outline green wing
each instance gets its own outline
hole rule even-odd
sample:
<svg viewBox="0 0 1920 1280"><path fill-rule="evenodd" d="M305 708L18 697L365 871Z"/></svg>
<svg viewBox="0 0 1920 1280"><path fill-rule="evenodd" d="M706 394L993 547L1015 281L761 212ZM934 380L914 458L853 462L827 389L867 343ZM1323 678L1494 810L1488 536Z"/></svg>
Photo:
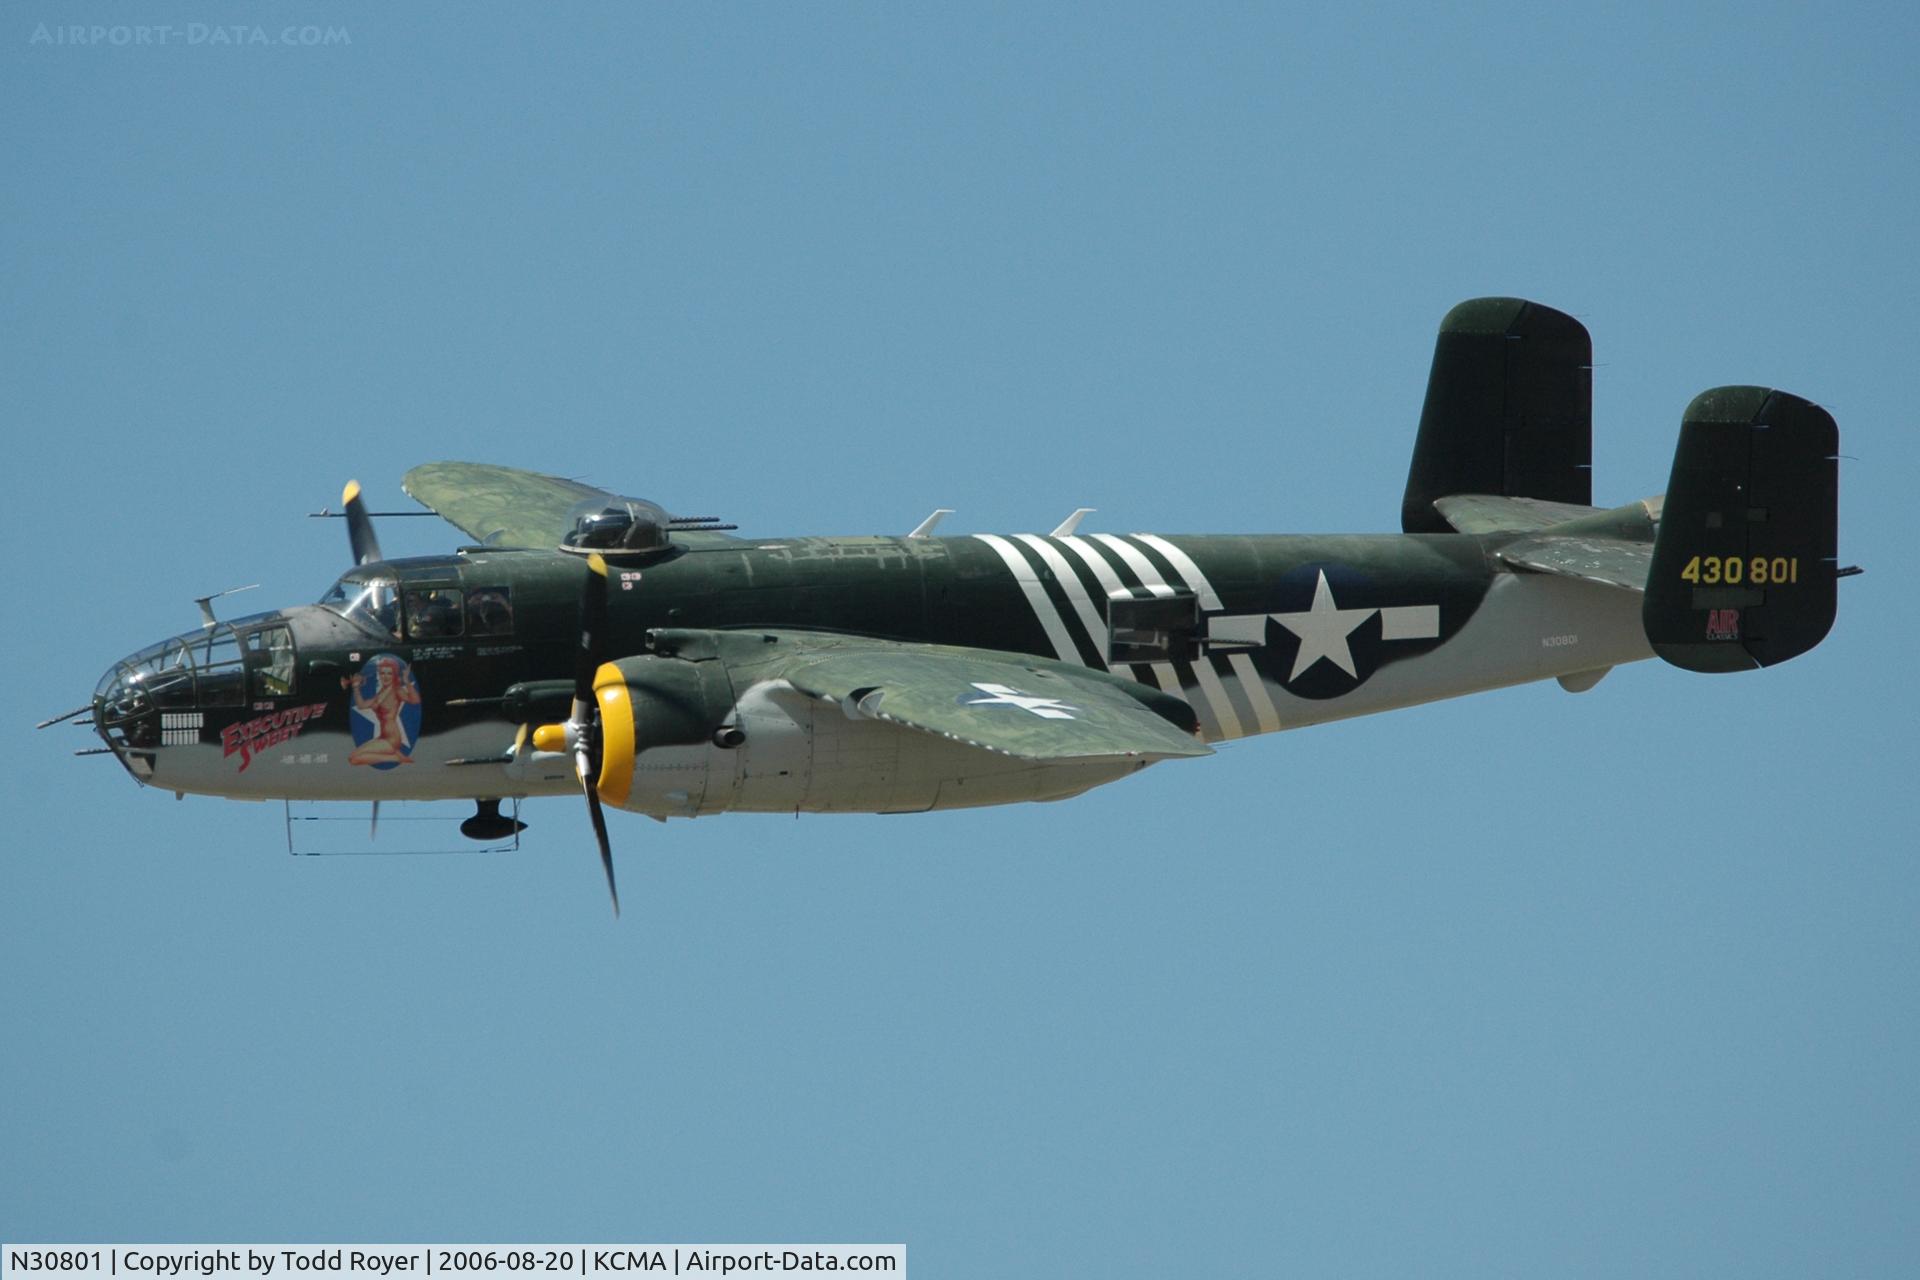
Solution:
<svg viewBox="0 0 1920 1280"><path fill-rule="evenodd" d="M436 462L415 467L404 475L401 488L411 497L480 542L490 546L556 548L568 530L566 516L574 506L590 499L618 502L617 495L570 479L488 464L460 462Z"/></svg>
<svg viewBox="0 0 1920 1280"><path fill-rule="evenodd" d="M877 719L1021 759L1050 762L1136 759L1145 761L1209 755L1211 747L1147 707L1165 696L1121 678L1009 656L1005 661L978 651L925 646L875 644L836 649L825 657L801 659L782 673L797 690L837 702L850 717Z"/></svg>

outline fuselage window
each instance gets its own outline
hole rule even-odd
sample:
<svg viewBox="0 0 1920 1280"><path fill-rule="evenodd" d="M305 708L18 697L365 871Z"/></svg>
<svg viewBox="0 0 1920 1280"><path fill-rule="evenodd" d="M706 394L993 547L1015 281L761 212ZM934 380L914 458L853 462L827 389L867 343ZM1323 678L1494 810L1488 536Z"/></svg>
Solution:
<svg viewBox="0 0 1920 1280"><path fill-rule="evenodd" d="M461 596L457 589L448 588L410 589L406 594L407 630L409 640L427 640L460 637L462 630Z"/></svg>
<svg viewBox="0 0 1920 1280"><path fill-rule="evenodd" d="M245 639L252 676L252 697L263 698L287 696L293 692L294 670L294 652L290 629L283 627L270 627L252 633Z"/></svg>
<svg viewBox="0 0 1920 1280"><path fill-rule="evenodd" d="M467 593L466 603L468 633L475 636L497 636L510 635L513 630L513 615L509 588L503 587L474 588Z"/></svg>

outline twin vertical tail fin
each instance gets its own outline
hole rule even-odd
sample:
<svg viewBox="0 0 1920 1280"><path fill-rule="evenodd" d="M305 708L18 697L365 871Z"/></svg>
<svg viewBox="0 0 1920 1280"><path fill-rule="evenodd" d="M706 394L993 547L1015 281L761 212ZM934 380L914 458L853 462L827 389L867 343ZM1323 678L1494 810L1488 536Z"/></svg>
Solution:
<svg viewBox="0 0 1920 1280"><path fill-rule="evenodd" d="M1517 298L1493 297L1469 300L1453 308L1442 320L1403 502L1402 527L1406 533L1445 533L1454 527L1435 507L1436 500L1459 495L1480 495L1584 507L1591 503L1591 339L1585 327L1571 316L1541 304Z"/></svg>
<svg viewBox="0 0 1920 1280"><path fill-rule="evenodd" d="M1747 670L1783 662L1811 649L1825 637L1836 615L1838 427L1830 413L1803 398L1768 388L1730 385L1697 395L1686 411L1664 502L1643 601L1643 625L1658 656L1679 667L1704 673Z"/></svg>
<svg viewBox="0 0 1920 1280"><path fill-rule="evenodd" d="M1837 567L1837 426L1829 413L1801 397L1763 387L1725 386L1699 394L1687 409L1656 531L1654 500L1605 512L1591 508L1591 340L1580 321L1539 303L1492 296L1460 303L1442 321L1401 512L1406 533L1518 534L1493 554L1520 570L1579 577L1627 589L1643 589L1643 625L1655 653L1674 665L1701 672L1746 670L1786 661L1818 645L1835 619Z"/></svg>

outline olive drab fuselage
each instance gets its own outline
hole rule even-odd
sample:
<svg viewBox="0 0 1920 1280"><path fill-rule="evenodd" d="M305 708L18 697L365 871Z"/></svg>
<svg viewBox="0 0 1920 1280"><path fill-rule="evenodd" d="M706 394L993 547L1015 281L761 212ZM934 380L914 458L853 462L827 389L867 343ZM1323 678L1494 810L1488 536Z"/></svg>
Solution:
<svg viewBox="0 0 1920 1280"><path fill-rule="evenodd" d="M316 604L206 626L115 663L86 711L109 749L140 782L182 793L317 800L476 799L481 807L462 829L478 839L503 829L495 800L583 790L612 886L602 803L667 818L739 810L895 812L1065 798L1160 761L1210 753L1210 744L1552 677L1582 693L1614 666L1654 656L1693 672L1742 672L1783 662L1818 645L1835 619L1837 567L1837 424L1812 401L1762 386L1714 387L1686 407L1665 495L1605 510L1591 505L1591 338L1573 316L1519 298L1479 298L1457 305L1442 322L1395 535L1240 536L1080 533L1081 510L1049 534L930 536L938 511L907 537L738 539L718 517L684 515L569 478L468 461L419 464L401 479L405 492L475 541L453 556L386 561L356 482L341 496L354 567Z"/></svg>
<svg viewBox="0 0 1920 1280"><path fill-rule="evenodd" d="M1603 587L1495 570L1488 539L1461 535L1191 536L1125 535L805 538L749 542L704 534L659 555L609 566L609 653L643 655L656 629L835 633L891 642L1017 653L1115 674L1187 701L1206 741L1243 737L1534 679L1599 669L1651 655L1637 625L1637 601ZM564 755L513 750L521 725L565 716L586 564L577 554L474 548L449 556L392 560L350 572L333 606L303 606L225 623L240 641L241 668L223 692L204 676L195 690L108 730L108 740L141 782L181 792L286 799L494 798L571 792L577 785ZM247 642L278 628L291 635L293 663L269 681L264 647ZM387 611L340 609L355 587L391 582ZM169 642L197 674L208 634L204 629ZM1453 641L1490 610L1482 641L1446 658ZM738 750L719 744L673 744L675 752ZM102 702L112 704L113 671L102 684Z"/></svg>

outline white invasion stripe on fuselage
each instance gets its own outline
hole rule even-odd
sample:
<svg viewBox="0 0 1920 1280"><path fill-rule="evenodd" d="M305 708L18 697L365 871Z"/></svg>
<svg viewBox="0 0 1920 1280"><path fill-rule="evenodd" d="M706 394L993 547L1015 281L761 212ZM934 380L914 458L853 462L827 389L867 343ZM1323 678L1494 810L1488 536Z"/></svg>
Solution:
<svg viewBox="0 0 1920 1280"><path fill-rule="evenodd" d="M1191 664L1198 682L1220 728L1221 736L1231 739L1246 736L1238 715L1217 673L1205 657L1200 655ZM1157 595L1172 596L1176 593L1148 558L1138 549L1115 535L1097 534L1095 538L1116 551L1141 580L1143 586Z"/></svg>
<svg viewBox="0 0 1920 1280"><path fill-rule="evenodd" d="M1058 612L1047 595L1032 567L1023 555L1002 537L990 534L975 534L974 537L994 549L1008 566L1061 660L1076 665L1084 665L1079 653Z"/></svg>
<svg viewBox="0 0 1920 1280"><path fill-rule="evenodd" d="M1102 667L1108 666L1105 655L1105 626L1098 611L1086 591L1079 575L1053 545L1034 534L1019 534L1018 539L1034 549L1047 564L1061 584L1087 632Z"/></svg>
<svg viewBox="0 0 1920 1280"><path fill-rule="evenodd" d="M1095 534L1094 538L1115 551L1140 579L1143 586L1154 594L1161 596L1171 596L1175 594L1174 589L1162 579L1156 568L1139 550L1115 535L1107 534Z"/></svg>
<svg viewBox="0 0 1920 1280"><path fill-rule="evenodd" d="M1080 536L1064 536L1058 540L1073 551L1088 565L1103 588L1107 593L1123 592L1127 589L1106 559L1093 549Z"/></svg>
<svg viewBox="0 0 1920 1280"><path fill-rule="evenodd" d="M1229 654L1229 663L1253 710L1261 732L1276 732L1282 727L1270 694L1249 654L1242 653ZM1197 594L1203 609L1216 613L1225 610L1221 600L1196 562L1168 540L1153 534L1134 534L1137 539L1159 551ZM1434 608L1435 620L1433 634L1437 635L1437 608Z"/></svg>

